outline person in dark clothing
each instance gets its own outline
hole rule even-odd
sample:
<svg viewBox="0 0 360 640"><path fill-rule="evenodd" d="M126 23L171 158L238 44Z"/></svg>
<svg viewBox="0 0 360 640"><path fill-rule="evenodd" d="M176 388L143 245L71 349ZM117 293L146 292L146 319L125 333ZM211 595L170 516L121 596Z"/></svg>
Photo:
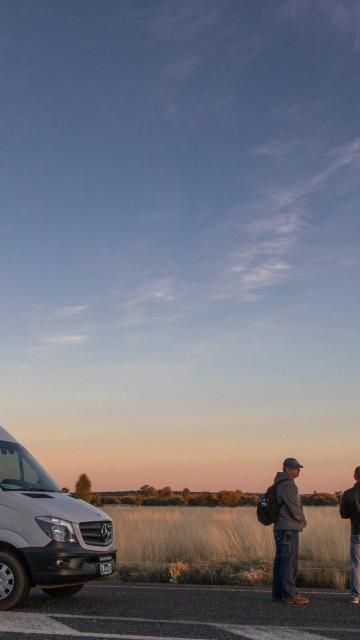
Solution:
<svg viewBox="0 0 360 640"><path fill-rule="evenodd" d="M310 600L305 596L298 594L296 588L296 579L298 564L299 533L304 529L307 523L303 511L297 487L294 481L299 475L302 466L295 458L288 458L284 460L282 472L277 473L274 482L276 489L276 499L280 508L278 517L274 525L274 534L276 546L276 552L273 570L272 595L273 601L291 604L307 604Z"/></svg>
<svg viewBox="0 0 360 640"><path fill-rule="evenodd" d="M360 605L360 466L357 466L354 472L355 483L353 487L347 490L343 493L340 505L340 516L345 519L350 519L351 523L350 549L351 563L351 578L350 582L351 596L350 602L357 605Z"/></svg>

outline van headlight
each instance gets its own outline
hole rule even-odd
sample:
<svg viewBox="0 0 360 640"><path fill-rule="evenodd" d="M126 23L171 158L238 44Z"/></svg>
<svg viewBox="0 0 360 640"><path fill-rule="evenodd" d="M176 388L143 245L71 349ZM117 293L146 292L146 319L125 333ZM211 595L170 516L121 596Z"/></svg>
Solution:
<svg viewBox="0 0 360 640"><path fill-rule="evenodd" d="M42 516L40 517L36 517L35 519L41 528L49 538L57 542L68 543L68 542L73 543L78 542L71 522L54 517L48 516Z"/></svg>

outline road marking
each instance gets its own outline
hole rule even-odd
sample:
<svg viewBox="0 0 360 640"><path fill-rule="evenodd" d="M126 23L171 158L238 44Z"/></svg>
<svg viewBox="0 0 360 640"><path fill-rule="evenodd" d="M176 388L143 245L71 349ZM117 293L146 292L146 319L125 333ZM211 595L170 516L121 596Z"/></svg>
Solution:
<svg viewBox="0 0 360 640"><path fill-rule="evenodd" d="M328 637L307 632L296 628L284 627L270 627L266 626L262 627L254 627L238 625L234 626L226 626L226 630L227 630L249 640L335 640Z"/></svg>
<svg viewBox="0 0 360 640"><path fill-rule="evenodd" d="M182 620L164 620L144 618L109 616L63 614L59 613L45 614L39 614L23 612L1 612L0 617L0 632L15 633L25 635L36 634L40 635L67 636L75 638L98 638L116 640L199 640L190 636L186 638L170 636L111 633L102 632L80 631L62 623L57 619L74 619L112 620L136 622L159 623L177 625L191 625L206 626L220 629L249 640L334 640L321 634L328 632L337 633L359 633L359 628L322 627L288 627L233 625L206 622Z"/></svg>
<svg viewBox="0 0 360 640"><path fill-rule="evenodd" d="M122 621L135 622L157 623L179 625L204 626L219 627L223 626L216 623L187 620L157 619L149 618L127 617L120 616L102 615L69 614L57 613L53 613L45 614L51 616L58 618L92 619L97 620Z"/></svg>
<svg viewBox="0 0 360 640"><path fill-rule="evenodd" d="M318 631L322 633L323 632L338 633L350 633L354 634L356 633L360 635L360 627L356 628L348 627L318 627L312 626L308 627L301 626L296 628L300 630Z"/></svg>
<svg viewBox="0 0 360 640"><path fill-rule="evenodd" d="M70 614L53 612L46 614L57 618L91 619L96 620L120 621L163 624L199 626L207 626L214 627L226 630L232 630L246 628L241 625L231 625L214 622L201 621L195 620L160 619L154 618L131 617L104 615L100 615ZM338 632L343 633L359 633L360 638L360 626L356 628L350 627L336 627L330 626L318 627L315 625L310 626L299 626L290 628L300 631L330 632L334 633ZM256 629L261 629L261 626L257 626Z"/></svg>
<svg viewBox="0 0 360 640"><path fill-rule="evenodd" d="M165 590L171 591L175 590L186 591L204 591L246 593L264 593L271 596L271 589L259 589L234 588L222 587L214 585L210 586L201 586L197 585L191 586L166 584L162 585L136 585L131 583L130 583L116 585L108 584L90 584L84 585L85 589L95 589L99 588L110 589L142 589ZM335 596L340 596L344 597L350 594L347 592L342 592L322 590L314 590L304 589L303 592L310 595Z"/></svg>
<svg viewBox="0 0 360 640"><path fill-rule="evenodd" d="M120 640L208 640L210 639L185 638L169 636L160 636L98 632L91 632L87 631L83 632L74 629L55 620L50 615L28 613L24 612L14 613L0 612L0 632L14 633L26 635L35 634L39 635L68 636L79 638L98 638ZM81 616L72 615L74 616L68 616L76 619ZM98 619L94 615L93 619Z"/></svg>
<svg viewBox="0 0 360 640"><path fill-rule="evenodd" d="M0 612L0 631L7 632L28 634L39 634L60 635L78 635L78 633L71 630L68 626L61 623L44 614L29 614L25 612L10 613L4 612Z"/></svg>

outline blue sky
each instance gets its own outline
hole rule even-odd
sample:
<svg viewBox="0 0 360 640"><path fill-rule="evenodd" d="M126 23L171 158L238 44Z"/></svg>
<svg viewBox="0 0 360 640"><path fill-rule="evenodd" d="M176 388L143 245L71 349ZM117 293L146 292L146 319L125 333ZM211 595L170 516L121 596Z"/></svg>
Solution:
<svg viewBox="0 0 360 640"><path fill-rule="evenodd" d="M70 485L84 468L99 489L154 484L206 488L260 489L286 455L302 456L308 469L303 488L340 488L348 483L354 466L360 464L352 443L358 429L359 347L360 62L360 9L357 0L271 0L264 2L233 0L72 1L6 0L0 6L0 151L1 185L0 220L1 421L39 455L62 483ZM72 446L66 470L61 462Z"/></svg>

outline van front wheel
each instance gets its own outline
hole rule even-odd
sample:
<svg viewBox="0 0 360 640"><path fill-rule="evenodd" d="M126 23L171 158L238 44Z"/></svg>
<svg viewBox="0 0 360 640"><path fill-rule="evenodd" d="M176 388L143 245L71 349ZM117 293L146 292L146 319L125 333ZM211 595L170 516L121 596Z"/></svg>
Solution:
<svg viewBox="0 0 360 640"><path fill-rule="evenodd" d="M78 585L70 585L62 587L50 588L44 588L41 590L51 597L56 598L64 598L69 597L75 594L82 589L82 587L85 585L82 584Z"/></svg>
<svg viewBox="0 0 360 640"><path fill-rule="evenodd" d="M21 561L13 553L6 551L0 551L0 611L6 611L18 605L28 594L30 587L29 577L25 568Z"/></svg>

